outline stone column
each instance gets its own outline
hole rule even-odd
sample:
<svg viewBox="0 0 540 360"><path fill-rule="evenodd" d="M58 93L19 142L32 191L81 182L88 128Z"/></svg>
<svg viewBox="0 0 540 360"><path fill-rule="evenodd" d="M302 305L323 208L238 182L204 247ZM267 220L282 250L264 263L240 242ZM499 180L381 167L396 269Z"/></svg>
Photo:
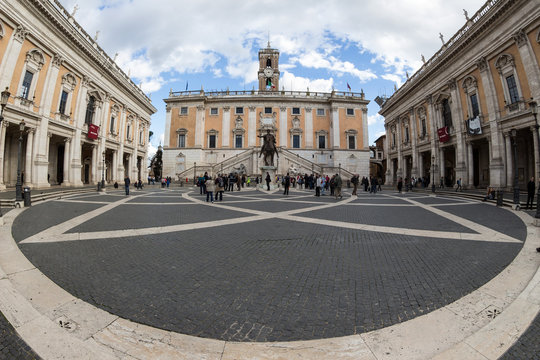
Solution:
<svg viewBox="0 0 540 360"><path fill-rule="evenodd" d="M231 107L227 106L223 108L222 121L222 135L221 133L222 147L225 148L230 148L231 126L231 115L230 108ZM199 107L203 108L204 107L200 104L197 108L199 114Z"/></svg>
<svg viewBox="0 0 540 360"><path fill-rule="evenodd" d="M27 186L32 186L32 156L34 135L35 129L30 128L27 133L26 151L25 156L25 164L24 171L25 175L24 180L25 178L24 185Z"/></svg>
<svg viewBox="0 0 540 360"><path fill-rule="evenodd" d="M445 163L444 148L440 148L439 151L439 161L440 159L439 165L439 169L440 169L437 180L437 184L440 184L440 179L441 177L445 178Z"/></svg>
<svg viewBox="0 0 540 360"><path fill-rule="evenodd" d="M5 161L4 156L5 152L6 134L8 123L5 119L0 125L0 190L5 190L6 187L4 183L4 169Z"/></svg>
<svg viewBox="0 0 540 360"><path fill-rule="evenodd" d="M511 187L513 183L513 166L514 168L513 162L512 149L511 138L509 134L510 133L504 133L506 148L506 184L503 184L507 187Z"/></svg>
<svg viewBox="0 0 540 360"><path fill-rule="evenodd" d="M256 119L256 111L255 113L256 107L254 106L249 106L248 123L248 147L252 147L256 146L256 132L257 128ZM254 169L255 172L258 172L258 169Z"/></svg>
<svg viewBox="0 0 540 360"><path fill-rule="evenodd" d="M435 157L435 161L431 161L434 159L430 159L430 177L432 177L431 174L437 174L437 157L438 153L437 149L438 147L438 143L437 126L435 118L435 110L432 96L428 95L426 98L427 105L427 114L430 128L431 136L430 142L431 148L431 156ZM433 179L429 180L433 182ZM436 180L435 178L434 184Z"/></svg>
<svg viewBox="0 0 540 360"><path fill-rule="evenodd" d="M521 59L524 67L532 97L538 101L540 100L540 68L533 50L529 40L526 34L523 29L521 29L513 35L514 40L517 44ZM538 174L538 171L535 172Z"/></svg>
<svg viewBox="0 0 540 360"><path fill-rule="evenodd" d="M117 180L119 180L117 176L118 162L118 152L115 150L113 150L112 162L111 173L111 181L112 183L116 182L120 182Z"/></svg>
<svg viewBox="0 0 540 360"><path fill-rule="evenodd" d="M455 130L456 143L455 156L455 168L456 182L458 178L465 179L466 174L465 155L466 150L465 147L465 143L463 135L464 129L463 130L464 124L463 114L460 95L458 89L456 79L451 79L448 83L451 95L452 102L451 103L451 108L453 120L453 126Z"/></svg>
<svg viewBox="0 0 540 360"><path fill-rule="evenodd" d="M389 128L387 124L386 123L384 124L386 135L386 140L384 143L385 147L384 152L386 159L387 168L385 176L387 184L392 182L393 177L390 169L393 168L390 156L389 154L390 146L391 133Z"/></svg>
<svg viewBox="0 0 540 360"><path fill-rule="evenodd" d="M474 185L474 166L473 151L473 147L472 143L469 142L467 145L468 168L468 176L466 186L466 188L472 188Z"/></svg>
<svg viewBox="0 0 540 360"><path fill-rule="evenodd" d="M22 45L26 37L29 32L21 25L19 25L14 29L12 37L9 40L0 65L0 88L2 91L7 87L9 87L11 82L14 71L21 51ZM20 89L12 89L12 93L18 92Z"/></svg>
<svg viewBox="0 0 540 360"><path fill-rule="evenodd" d="M339 109L336 105L332 105L331 110L332 111L331 116L332 132L333 130L332 136L333 140L332 142L332 146L335 150L340 148L340 126Z"/></svg>
<svg viewBox="0 0 540 360"><path fill-rule="evenodd" d="M195 147L198 148L202 148L204 143L204 119L203 112L197 107L196 117L195 132ZM225 116L225 113L230 111L230 107L224 107L223 110L223 116ZM226 115L230 117L230 114Z"/></svg>
<svg viewBox="0 0 540 360"><path fill-rule="evenodd" d="M418 172L417 176L419 177L423 177L424 173L424 167L423 165L424 161L424 154L422 153L418 153Z"/></svg>
<svg viewBox="0 0 540 360"><path fill-rule="evenodd" d="M46 77L42 95L40 102L40 106L39 113L44 116L49 117L52 109L53 113L59 110L52 108L52 103L55 87L56 89L59 70L63 63L64 59L59 54L55 54L52 59L46 75Z"/></svg>
<svg viewBox="0 0 540 360"><path fill-rule="evenodd" d="M93 144L92 147L92 160L91 164L92 170L90 177L90 179L91 183L96 184L98 180L98 162L99 164L98 157L98 149L97 145Z"/></svg>
<svg viewBox="0 0 540 360"><path fill-rule="evenodd" d="M164 138L163 147L166 148L170 147L170 141L171 121L171 113L172 115L171 107L168 103L166 106L166 114ZM194 134L197 134L197 130L196 133Z"/></svg>
<svg viewBox="0 0 540 360"><path fill-rule="evenodd" d="M62 186L69 186L71 185L70 180L69 173L70 175L70 147L71 139L67 138L63 141L65 142L64 155L63 179Z"/></svg>
<svg viewBox="0 0 540 360"><path fill-rule="evenodd" d="M368 111L367 106L364 105L361 107L362 111L362 124L363 144L363 149L369 149L369 144L368 123Z"/></svg>
<svg viewBox="0 0 540 360"><path fill-rule="evenodd" d="M398 178L401 177L403 178L403 164L404 164L402 152L402 135L401 128L402 124L401 119L398 118L396 121L396 133L397 141L396 139L397 155L397 159L398 163L397 172L396 174Z"/></svg>
<svg viewBox="0 0 540 360"><path fill-rule="evenodd" d="M283 106L280 107L279 124L279 141L277 145L283 147L287 147L288 142L287 139L288 134L287 129L288 120L287 117L287 107Z"/></svg>
<svg viewBox="0 0 540 360"><path fill-rule="evenodd" d="M409 109L410 119L410 137L412 145L412 163L411 176L416 178L419 176L418 163L417 140L417 121L416 114L413 107Z"/></svg>
<svg viewBox="0 0 540 360"><path fill-rule="evenodd" d="M540 178L540 166L539 147L537 133L536 129L533 125L530 129L531 129L533 140L534 161L534 167L535 181L537 184Z"/></svg>

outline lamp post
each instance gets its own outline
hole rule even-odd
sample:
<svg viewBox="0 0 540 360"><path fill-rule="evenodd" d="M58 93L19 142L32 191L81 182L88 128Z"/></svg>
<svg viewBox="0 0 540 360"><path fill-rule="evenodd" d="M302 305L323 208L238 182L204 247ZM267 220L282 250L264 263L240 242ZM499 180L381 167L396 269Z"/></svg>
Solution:
<svg viewBox="0 0 540 360"><path fill-rule="evenodd" d="M518 180L518 175L517 152L517 143L516 139L517 135L517 130L514 128L510 130L510 135L512 139L513 150L514 158L514 176L513 187L514 191L513 202L513 207L515 210L519 210L520 206L520 201L519 197L520 195L519 190Z"/></svg>
<svg viewBox="0 0 540 360"><path fill-rule="evenodd" d="M19 138L18 151L17 175L16 190L16 201L21 202L19 201L23 201L22 192L21 171L21 159L22 145L23 135L25 127L25 125L24 118L19 125L20 134Z"/></svg>
<svg viewBox="0 0 540 360"><path fill-rule="evenodd" d="M194 162L194 180L193 184L195 187L197 178L196 173L196 162Z"/></svg>
<svg viewBox="0 0 540 360"><path fill-rule="evenodd" d="M532 100L529 104L529 106L534 117L538 148L539 152L537 155L538 157L537 164L540 160L540 126L538 123L537 119L538 107L536 102ZM539 183L537 188L536 211L535 218L540 219L540 183ZM536 178L535 179L538 184L539 178L539 174L535 174Z"/></svg>
<svg viewBox="0 0 540 360"><path fill-rule="evenodd" d="M435 193L436 186L435 185L435 157L436 156L432 155L431 170L431 184L432 184L431 188L433 193Z"/></svg>
<svg viewBox="0 0 540 360"><path fill-rule="evenodd" d="M105 182L104 178L105 172L105 161L106 151L103 151L102 156L103 165L102 168L102 175L101 186L101 190L103 191L105 187Z"/></svg>
<svg viewBox="0 0 540 360"><path fill-rule="evenodd" d="M338 166L338 173L340 177L341 175L341 163L339 163Z"/></svg>

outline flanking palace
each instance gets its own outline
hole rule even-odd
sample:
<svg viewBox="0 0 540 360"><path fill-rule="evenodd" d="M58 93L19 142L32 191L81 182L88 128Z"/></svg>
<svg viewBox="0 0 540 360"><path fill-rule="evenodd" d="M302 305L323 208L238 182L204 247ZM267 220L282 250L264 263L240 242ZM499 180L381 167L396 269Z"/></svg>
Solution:
<svg viewBox="0 0 540 360"><path fill-rule="evenodd" d="M470 188L491 186L498 189L524 188L531 177L540 178L540 158L538 138L537 111L540 99L540 2L527 0L489 0L471 18L465 12L465 25L446 42L441 34L442 47L388 99L376 99L382 106L379 113L384 116L386 130L387 182L395 184L398 178L424 177L436 185L453 186L461 179L463 187Z"/></svg>
<svg viewBox="0 0 540 360"><path fill-rule="evenodd" d="M151 115L156 112L150 100L142 91L116 64L97 43L97 35L93 38L74 20L74 12L70 13L56 0L27 0L23 1L0 1L0 90L5 98L0 129L0 189L16 185L18 168L23 185L40 188L56 185L81 186L85 184L95 184L104 179L107 183L121 182L127 174L133 180L146 177L148 138Z"/></svg>
<svg viewBox="0 0 540 360"><path fill-rule="evenodd" d="M164 100L166 104L166 121L163 151L163 175L179 179L192 179L194 175L206 172L210 174L236 172L240 171L252 175L261 173L262 160L259 156L262 143L261 136L269 130L275 137L278 156L274 161L278 174L293 173L340 173L346 178L355 173L369 174L369 156L367 114L367 102L363 93L333 91L329 93L279 90L279 51L269 46L259 50L258 90L206 92L202 89L197 91L170 92L169 97Z"/></svg>

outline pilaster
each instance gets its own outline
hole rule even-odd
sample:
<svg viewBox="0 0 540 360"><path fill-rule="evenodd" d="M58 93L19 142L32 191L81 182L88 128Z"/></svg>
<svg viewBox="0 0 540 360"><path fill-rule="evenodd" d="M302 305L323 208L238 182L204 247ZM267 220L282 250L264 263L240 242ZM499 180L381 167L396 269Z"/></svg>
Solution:
<svg viewBox="0 0 540 360"><path fill-rule="evenodd" d="M313 140L314 136L313 125L313 113L312 108L306 108L305 119L305 131L304 135L305 143L305 148L308 149L313 149Z"/></svg>
<svg viewBox="0 0 540 360"><path fill-rule="evenodd" d="M287 134L288 136L287 127L288 122L287 115L287 107L281 105L280 109L279 130L279 141L278 146L287 147Z"/></svg>
<svg viewBox="0 0 540 360"><path fill-rule="evenodd" d="M225 106L224 108L223 106L222 121L222 135L221 133L222 147L225 148L229 148L230 146L230 139L231 133L230 135L231 127L230 128L231 120L231 115L230 108L229 106ZM197 107L197 113L199 113L200 109L200 107L203 108L201 105Z"/></svg>
<svg viewBox="0 0 540 360"><path fill-rule="evenodd" d="M256 144L256 111L255 113L256 107L254 106L249 106L248 123L248 146L253 148Z"/></svg>

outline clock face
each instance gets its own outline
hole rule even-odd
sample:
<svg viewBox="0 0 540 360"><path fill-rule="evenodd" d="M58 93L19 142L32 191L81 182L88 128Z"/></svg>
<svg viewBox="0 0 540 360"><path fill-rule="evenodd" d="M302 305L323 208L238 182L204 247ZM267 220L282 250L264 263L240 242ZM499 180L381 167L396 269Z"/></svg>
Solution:
<svg viewBox="0 0 540 360"><path fill-rule="evenodd" d="M263 72L266 77L271 77L273 75L273 71L272 68L268 67L266 68L265 68Z"/></svg>

